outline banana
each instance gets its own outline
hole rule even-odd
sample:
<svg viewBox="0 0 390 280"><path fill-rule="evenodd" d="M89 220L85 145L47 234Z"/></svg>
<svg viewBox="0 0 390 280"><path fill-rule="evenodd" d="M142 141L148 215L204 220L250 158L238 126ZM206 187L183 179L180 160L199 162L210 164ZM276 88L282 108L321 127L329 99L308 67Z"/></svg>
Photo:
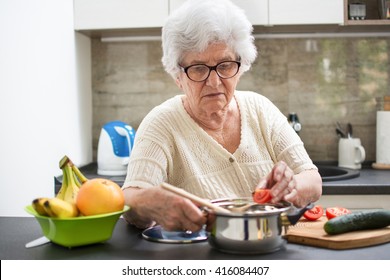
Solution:
<svg viewBox="0 0 390 280"><path fill-rule="evenodd" d="M71 164L73 172L81 183L82 184L86 182L88 180L82 173L78 168L77 166L72 163Z"/></svg>
<svg viewBox="0 0 390 280"><path fill-rule="evenodd" d="M77 187L80 188L81 187L81 183L78 179L78 178L74 172L72 172L72 175L74 179L74 181Z"/></svg>
<svg viewBox="0 0 390 280"><path fill-rule="evenodd" d="M49 199L48 199L44 202L43 206L44 204L44 208L47 214L47 216L52 217L56 217L56 216L53 211L52 211L49 203Z"/></svg>
<svg viewBox="0 0 390 280"><path fill-rule="evenodd" d="M44 204L44 206L47 212L49 212L51 217L63 218L67 218L74 217L78 216L78 211L76 205L65 201L61 199L55 197L47 200Z"/></svg>
<svg viewBox="0 0 390 280"><path fill-rule="evenodd" d="M79 169L70 159L70 158L65 155L61 160L60 159L59 165L61 169L64 169L66 165L70 165L72 169L72 173L74 174L75 182L79 187L85 182L89 179L84 176L84 175Z"/></svg>
<svg viewBox="0 0 390 280"><path fill-rule="evenodd" d="M64 196L67 188L67 177L64 169L62 169L63 176L62 177L62 184L60 189L57 195L55 196L58 198L64 200Z"/></svg>
<svg viewBox="0 0 390 280"><path fill-rule="evenodd" d="M49 198L37 198L32 201L32 206L37 213L42 216L47 216L49 215L45 209L44 204L48 199Z"/></svg>
<svg viewBox="0 0 390 280"><path fill-rule="evenodd" d="M70 160L66 155L60 160L59 165L60 169L63 169L65 166Z"/></svg>
<svg viewBox="0 0 390 280"><path fill-rule="evenodd" d="M66 155L59 162L60 169L62 170L63 175L62 184L60 189L57 195L53 198L49 198L43 197L37 198L32 201L32 206L39 215L62 218L67 217L74 217L78 216L79 212L76 205L77 196L81 185L88 180Z"/></svg>
<svg viewBox="0 0 390 280"><path fill-rule="evenodd" d="M77 185L75 181L74 175L71 167L69 163L67 163L64 167L63 169L67 179L67 186L66 191L65 191L63 200L72 204L76 204L77 195L79 191L79 187Z"/></svg>
<svg viewBox="0 0 390 280"><path fill-rule="evenodd" d="M62 170L63 174L63 179L61 188L56 197L71 203L75 203L78 191L78 189L81 185L81 184L76 175L72 170L73 163L66 155L60 160L59 165Z"/></svg>

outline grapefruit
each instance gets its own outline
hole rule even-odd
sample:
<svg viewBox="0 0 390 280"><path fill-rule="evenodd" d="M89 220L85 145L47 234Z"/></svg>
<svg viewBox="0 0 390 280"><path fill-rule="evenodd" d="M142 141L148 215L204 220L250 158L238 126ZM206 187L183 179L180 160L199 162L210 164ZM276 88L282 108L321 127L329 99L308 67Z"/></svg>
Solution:
<svg viewBox="0 0 390 280"><path fill-rule="evenodd" d="M95 178L87 181L82 184L79 191L77 196L76 205L82 215L86 216L110 213L119 211L123 210L124 206L124 195L119 185L112 181L107 179L99 178Z"/></svg>

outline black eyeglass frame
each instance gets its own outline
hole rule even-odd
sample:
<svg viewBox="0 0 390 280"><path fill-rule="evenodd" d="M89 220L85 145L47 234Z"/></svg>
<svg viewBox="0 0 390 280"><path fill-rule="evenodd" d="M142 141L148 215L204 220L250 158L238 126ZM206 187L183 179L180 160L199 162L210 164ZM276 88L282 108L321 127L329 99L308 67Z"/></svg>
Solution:
<svg viewBox="0 0 390 280"><path fill-rule="evenodd" d="M203 82L208 79L212 70L214 70L217 74L219 78L224 79L228 79L233 77L236 76L239 71L241 64L241 62L231 60L233 61L223 61L213 66L209 66L205 64L196 64L190 65L186 67L179 65L180 68L186 75L191 81L198 82ZM188 69L194 66L206 66L209 70L208 74L204 79L199 81L197 80L193 80L188 74ZM233 62L237 64L237 70L232 76L228 77L220 77L222 76L218 73L217 68L220 65L228 62Z"/></svg>

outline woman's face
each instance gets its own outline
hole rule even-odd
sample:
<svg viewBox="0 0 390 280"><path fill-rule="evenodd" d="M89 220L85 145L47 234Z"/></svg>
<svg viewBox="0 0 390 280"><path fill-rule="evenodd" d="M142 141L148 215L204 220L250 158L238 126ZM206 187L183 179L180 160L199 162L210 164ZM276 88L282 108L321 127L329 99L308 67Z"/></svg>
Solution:
<svg viewBox="0 0 390 280"><path fill-rule="evenodd" d="M192 112L188 112L197 115L205 115L207 116L216 112L226 109L228 105L233 97L235 89L240 77L240 72L232 78L222 79L217 75L216 71L212 70L209 76L205 81L197 82L190 80L184 72L180 73L176 80L176 84L181 88L186 96L185 106ZM203 53L189 52L185 54L184 58L181 62L181 66L185 68L191 65L198 64L205 64L209 66L214 66L219 63L225 61L237 61L237 58L233 51L228 48L226 44L220 43L209 44L209 46Z"/></svg>

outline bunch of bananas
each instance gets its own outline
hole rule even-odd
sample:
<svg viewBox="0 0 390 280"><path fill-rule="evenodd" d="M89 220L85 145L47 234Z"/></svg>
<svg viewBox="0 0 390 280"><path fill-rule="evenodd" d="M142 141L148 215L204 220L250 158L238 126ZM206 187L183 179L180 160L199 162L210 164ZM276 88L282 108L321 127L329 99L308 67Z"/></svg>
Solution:
<svg viewBox="0 0 390 280"><path fill-rule="evenodd" d="M43 197L37 198L32 201L32 206L39 215L52 217L63 218L75 217L79 215L78 209L76 205L76 201L78 192L81 185L88 180L77 167L73 163L66 155L60 161L59 166L63 174L63 178L61 187L56 197L50 198Z"/></svg>

